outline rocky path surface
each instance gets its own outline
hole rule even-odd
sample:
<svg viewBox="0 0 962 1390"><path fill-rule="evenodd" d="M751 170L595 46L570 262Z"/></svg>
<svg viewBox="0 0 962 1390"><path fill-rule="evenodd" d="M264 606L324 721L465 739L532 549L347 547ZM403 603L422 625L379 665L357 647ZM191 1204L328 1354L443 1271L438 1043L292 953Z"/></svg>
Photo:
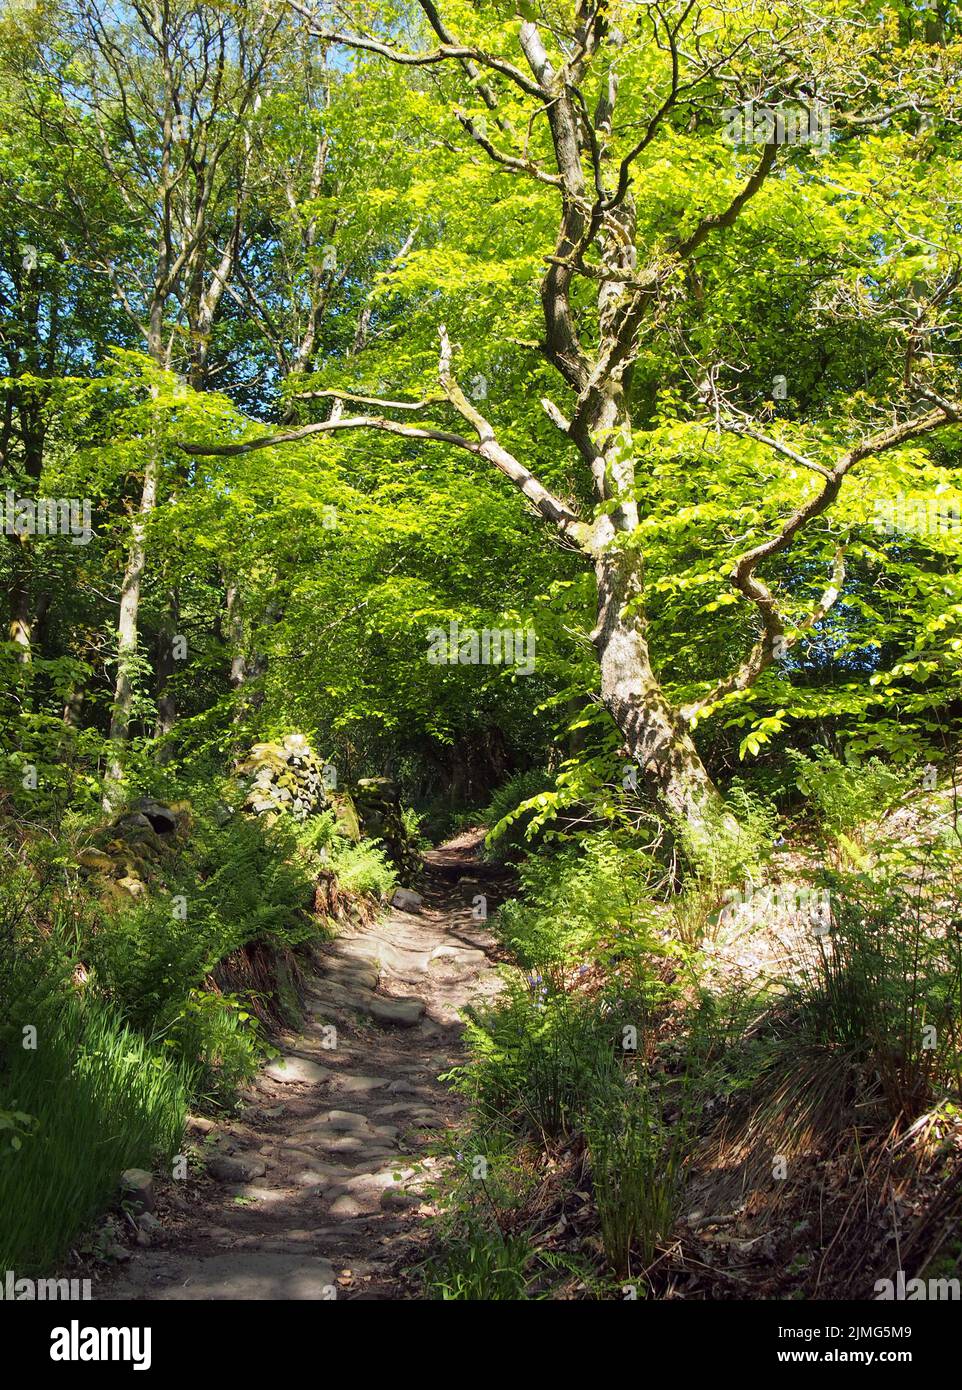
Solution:
<svg viewBox="0 0 962 1390"><path fill-rule="evenodd" d="M301 1032L283 1037L281 1058L264 1068L239 1119L215 1126L196 1120L193 1137L202 1147L207 1178L164 1186L158 1197L158 1216L138 1239L150 1246L136 1249L121 1278L100 1298L145 1300L395 1298L411 1294L402 1274L424 1256L430 1210L429 1189L438 1172L439 1133L456 1122L461 1104L437 1078L462 1059L460 1009L494 995L499 983L490 955L493 940L472 906L479 893L492 905L505 881L478 861L479 832L467 832L427 855L420 911L391 910L386 917L341 935L326 947L308 991L308 1019Z"/></svg>

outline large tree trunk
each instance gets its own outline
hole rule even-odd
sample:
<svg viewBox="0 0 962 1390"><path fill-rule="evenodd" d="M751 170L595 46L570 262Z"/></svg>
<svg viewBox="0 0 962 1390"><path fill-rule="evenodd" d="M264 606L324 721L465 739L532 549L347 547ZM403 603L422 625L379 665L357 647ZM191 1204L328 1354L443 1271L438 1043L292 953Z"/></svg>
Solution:
<svg viewBox="0 0 962 1390"><path fill-rule="evenodd" d="M623 736L628 756L637 763L640 777L667 810L699 833L713 809L720 807L720 797L705 768L687 729L664 695L651 664L645 633L645 620L640 610L641 586L637 559L616 548L608 548L597 558L595 566L599 595L598 622L592 636L600 664L602 700ZM624 611L630 602L633 611Z"/></svg>

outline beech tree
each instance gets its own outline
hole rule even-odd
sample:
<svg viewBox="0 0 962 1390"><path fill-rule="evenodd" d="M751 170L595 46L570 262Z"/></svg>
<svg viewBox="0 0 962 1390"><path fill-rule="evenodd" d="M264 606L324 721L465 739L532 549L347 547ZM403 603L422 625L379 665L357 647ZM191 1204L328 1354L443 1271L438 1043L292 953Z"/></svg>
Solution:
<svg viewBox="0 0 962 1390"><path fill-rule="evenodd" d="M419 4L420 25L402 8L337 5L334 22L292 0L317 42L434 75L464 136L501 176L533 181L558 207L555 240L544 252L542 353L557 374L565 398L541 403L590 480L593 509L551 490L534 467L503 445L487 405L483 412L460 385L452 345L441 323L438 377L443 400L462 428L410 421L410 413L438 408L434 399L412 401L333 391L364 410L228 446L190 445L190 452L240 453L332 431L379 429L408 439L437 441L486 459L521 491L538 517L592 566L597 584L597 621L592 637L599 668L600 695L646 781L672 812L698 824L717 798L692 736L692 727L730 697L744 691L826 617L844 586L844 546L837 546L820 598L789 623L762 569L831 508L856 465L959 421L962 403L941 393L930 372L933 336L952 313L957 283L951 238L942 239L918 283L911 315L884 293L865 293L865 313L884 317L906 352L902 389L883 405L888 424L834 420L810 453L764 426L766 409L727 391L724 360L699 362L685 342L671 348L690 381L693 410L716 435L742 436L790 465L801 482L794 504L768 533L737 555L728 572L733 591L755 611L757 630L749 652L694 700L675 704L664 691L648 641L643 514L638 499L648 462L635 415L632 380L640 356L666 344L676 303L704 299L705 266L762 190L791 170L817 183L838 152L876 127L951 117L944 104L945 63L928 39L902 47L901 65L890 62L891 33L865 21L858 5L831 5L799 15L795 6L742 6L723 15L694 2L640 5L581 0L573 4L521 5L519 19L508 18L511 7ZM680 207L675 227L656 232L638 216L664 172L654 160L687 138L709 140L728 168L696 207ZM749 129L726 148L721 128L747 111ZM834 129L815 143L817 120L827 111ZM759 107L768 118L759 135L751 113ZM628 102L621 101L626 73L633 83Z"/></svg>

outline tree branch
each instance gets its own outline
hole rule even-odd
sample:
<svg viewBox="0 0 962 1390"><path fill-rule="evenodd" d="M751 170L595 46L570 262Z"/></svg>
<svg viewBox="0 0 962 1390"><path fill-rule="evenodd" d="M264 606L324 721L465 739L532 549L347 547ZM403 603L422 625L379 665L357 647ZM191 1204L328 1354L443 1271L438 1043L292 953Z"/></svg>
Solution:
<svg viewBox="0 0 962 1390"><path fill-rule="evenodd" d="M844 552L837 550L832 580L818 604L791 640L784 638L782 622L774 597L755 571L763 561L787 549L798 532L823 512L836 500L846 476L856 463L948 425L962 424L962 403L940 399L939 407L923 415L895 424L865 438L850 448L826 474L822 489L790 515L776 534L739 557L729 575L730 582L758 609L762 625L762 634L749 657L736 672L720 681L709 694L682 709L682 716L689 721L729 692L748 689L773 659L776 639L782 638L786 649L823 617L838 598L844 578Z"/></svg>
<svg viewBox="0 0 962 1390"><path fill-rule="evenodd" d="M459 435L429 426L410 426L379 416L359 416L334 418L228 445L198 444L182 441L178 445L185 453L195 456L236 456L297 441L321 433L364 428L381 430L405 437L452 444L477 455L480 451L479 446L471 440Z"/></svg>
<svg viewBox="0 0 962 1390"><path fill-rule="evenodd" d="M292 394L292 399L313 399L332 398L364 405L379 406L385 409L416 411L443 402L448 398L444 395L426 397L418 401L398 401L361 395L333 388L297 392Z"/></svg>
<svg viewBox="0 0 962 1390"><path fill-rule="evenodd" d="M788 458L800 466L816 473L827 479L831 476L829 469L796 451L781 441L764 434L748 424L720 416L715 420L719 428L726 432L750 438L769 447L776 452Z"/></svg>
<svg viewBox="0 0 962 1390"><path fill-rule="evenodd" d="M781 616L775 598L758 576L750 573L737 585L748 599L756 604L762 621L762 633L746 660L738 670L720 681L705 695L691 704L681 707L680 714L690 724L727 695L750 688L766 668L795 645L805 633L823 619L839 597L845 576L844 547L836 550L831 581L811 613L797 626L794 634L786 638Z"/></svg>
<svg viewBox="0 0 962 1390"><path fill-rule="evenodd" d="M564 533L577 540L576 528L583 524L577 513L549 491L531 472L498 443L492 425L466 398L453 373L451 344L445 326L439 326L440 343L439 376L448 400L477 433L480 442L476 451L491 462L512 481L532 504L542 518L553 523Z"/></svg>
<svg viewBox="0 0 962 1390"><path fill-rule="evenodd" d="M745 204L757 193L764 183L775 162L778 147L774 142L765 146L756 169L740 192L723 212L706 216L685 240L677 244L676 251L681 258L688 257L713 231L726 228L733 225Z"/></svg>
<svg viewBox="0 0 962 1390"><path fill-rule="evenodd" d="M334 44L373 52L397 64L412 66L428 66L451 60L470 60L508 78L528 94L543 100L547 94L540 86L512 64L480 49L466 45L443 43L435 50L418 53L407 52L365 35L333 30L322 30L315 27L315 20L310 11L296 0L287 0L292 8L308 21L310 35L325 44Z"/></svg>
<svg viewBox="0 0 962 1390"><path fill-rule="evenodd" d="M466 398L453 373L451 344L443 324L439 330L440 344L439 375L446 399L473 428L478 437L477 442L458 434L429 425L413 426L375 415L347 417L333 414L326 420L228 445L181 443L179 447L191 456L237 456L302 440L316 435L344 430L373 429L412 439L450 444L489 461L511 480L544 520L551 522L562 534L580 546L585 525L575 511L548 489L496 439L492 426ZM355 396L336 391L324 391L308 394L366 401L387 407L416 408L428 403L399 403Z"/></svg>

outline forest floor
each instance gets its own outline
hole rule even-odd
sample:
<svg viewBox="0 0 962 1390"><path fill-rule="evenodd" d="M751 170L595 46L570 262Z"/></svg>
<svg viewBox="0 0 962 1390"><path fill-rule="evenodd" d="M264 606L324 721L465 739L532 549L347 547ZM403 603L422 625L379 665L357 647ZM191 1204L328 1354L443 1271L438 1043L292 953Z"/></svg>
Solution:
<svg viewBox="0 0 962 1390"><path fill-rule="evenodd" d="M463 1061L461 1009L497 993L493 938L471 905L483 893L491 905L504 895L503 874L478 858L482 832L470 830L427 854L420 911L393 910L363 928L346 930L317 954L318 973L308 981L308 1017L299 1032L281 1035L279 1057L262 1069L237 1116L224 1120L193 1119L189 1126L197 1157L186 1180L159 1183L154 1217L117 1277L99 1284L99 1298L136 1300L390 1298L418 1296L412 1271L431 1249L432 1190L444 1161L444 1134L458 1123L463 1104L437 1077Z"/></svg>

